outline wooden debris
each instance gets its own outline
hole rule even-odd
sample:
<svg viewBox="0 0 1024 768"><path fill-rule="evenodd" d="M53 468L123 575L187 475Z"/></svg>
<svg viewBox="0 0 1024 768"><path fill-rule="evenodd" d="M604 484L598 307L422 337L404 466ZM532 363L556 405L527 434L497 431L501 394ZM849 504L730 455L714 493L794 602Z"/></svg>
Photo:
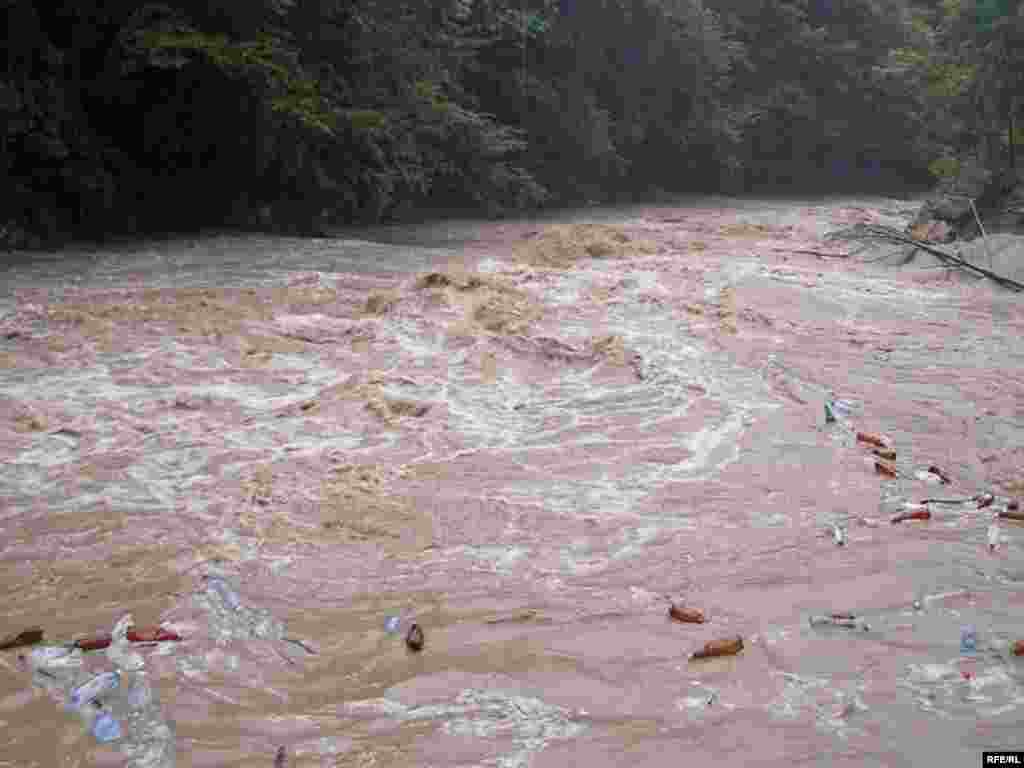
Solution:
<svg viewBox="0 0 1024 768"><path fill-rule="evenodd" d="M867 241L873 240L912 246L935 256L948 265L974 272L988 278L1002 286L1017 291L1024 291L1024 284L997 274L967 261L956 255L940 249L920 239L894 228L881 225L858 224L853 227L826 235L827 240Z"/></svg>

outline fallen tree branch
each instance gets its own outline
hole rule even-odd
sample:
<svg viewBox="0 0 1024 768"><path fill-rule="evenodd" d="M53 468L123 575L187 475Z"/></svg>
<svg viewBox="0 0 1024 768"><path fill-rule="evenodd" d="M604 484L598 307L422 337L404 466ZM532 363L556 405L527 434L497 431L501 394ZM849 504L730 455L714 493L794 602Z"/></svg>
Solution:
<svg viewBox="0 0 1024 768"><path fill-rule="evenodd" d="M840 258L848 258L852 255L848 253L829 253L813 250L779 248L771 250L774 252L813 255L821 257Z"/></svg>
<svg viewBox="0 0 1024 768"><path fill-rule="evenodd" d="M1024 290L1024 284L998 274L969 262L958 256L939 249L923 241L908 235L895 228L878 225L858 224L851 228L827 234L825 239L852 240L878 240L895 244L909 245L932 254L944 262L981 275L1003 286L1019 292Z"/></svg>

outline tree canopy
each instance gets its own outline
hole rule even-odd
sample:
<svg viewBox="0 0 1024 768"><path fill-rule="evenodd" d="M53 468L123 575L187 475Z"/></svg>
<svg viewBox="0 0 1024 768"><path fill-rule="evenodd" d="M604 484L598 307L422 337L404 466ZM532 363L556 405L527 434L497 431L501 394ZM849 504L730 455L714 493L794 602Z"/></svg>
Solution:
<svg viewBox="0 0 1024 768"><path fill-rule="evenodd" d="M0 238L13 245L41 244L59 237L250 222L313 233L334 224L395 218L417 208L474 208L490 213L587 200L627 199L661 190L673 192L820 189L888 189L971 173L996 174L1016 165L1024 71L1024 9L1020 0L247 0L127 2L0 0L8 40L0 84L0 165L8 179L8 194L0 206Z"/></svg>

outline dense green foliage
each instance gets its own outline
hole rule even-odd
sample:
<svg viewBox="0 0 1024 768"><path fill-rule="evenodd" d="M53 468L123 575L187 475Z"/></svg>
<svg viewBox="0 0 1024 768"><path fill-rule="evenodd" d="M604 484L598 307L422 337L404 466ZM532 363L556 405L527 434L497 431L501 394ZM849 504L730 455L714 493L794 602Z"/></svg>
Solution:
<svg viewBox="0 0 1024 768"><path fill-rule="evenodd" d="M7 193L0 204L0 241L21 245L63 237L244 222L309 233L337 223L378 220L425 207L474 207L492 214L549 203L621 199L663 190L676 192L798 189L894 191L935 178L989 177L1016 163L1024 74L1024 9L1020 0L214 0L141 4L91 0L0 0L0 22L8 31L4 68L0 73L0 163Z"/></svg>

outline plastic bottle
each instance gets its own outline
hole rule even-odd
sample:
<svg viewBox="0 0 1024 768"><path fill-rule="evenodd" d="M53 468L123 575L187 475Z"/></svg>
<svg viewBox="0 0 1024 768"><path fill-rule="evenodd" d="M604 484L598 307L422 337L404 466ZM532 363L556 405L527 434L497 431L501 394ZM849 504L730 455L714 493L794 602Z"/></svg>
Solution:
<svg viewBox="0 0 1024 768"><path fill-rule="evenodd" d="M40 646L33 649L24 657L32 668L43 669L58 667L80 666L82 662L81 651L72 646Z"/></svg>
<svg viewBox="0 0 1024 768"><path fill-rule="evenodd" d="M995 551L999 544L1000 538L1000 533L998 525L994 522L988 527L987 537L989 550L993 552Z"/></svg>
<svg viewBox="0 0 1024 768"><path fill-rule="evenodd" d="M107 743L115 741L121 738L122 734L119 722L109 712L101 712L94 721L91 730L93 735L99 743Z"/></svg>
<svg viewBox="0 0 1024 768"><path fill-rule="evenodd" d="M961 628L960 647L960 651L961 655L974 655L977 650L977 633L975 625L967 625Z"/></svg>
<svg viewBox="0 0 1024 768"><path fill-rule="evenodd" d="M814 615L810 617L809 622L811 626L831 626L852 629L860 629L864 631L870 631L870 625L864 620L851 614L839 613L826 615Z"/></svg>
<svg viewBox="0 0 1024 768"><path fill-rule="evenodd" d="M79 708L91 703L103 695L118 688L120 684L120 672L114 671L99 674L74 689L70 696L70 706Z"/></svg>
<svg viewBox="0 0 1024 768"><path fill-rule="evenodd" d="M207 576L207 585L220 599L227 608L232 611L238 611L241 607L241 600L239 596L223 577L216 576Z"/></svg>
<svg viewBox="0 0 1024 768"><path fill-rule="evenodd" d="M844 546L847 540L845 531L840 525L832 525L832 532L833 540L837 546Z"/></svg>

